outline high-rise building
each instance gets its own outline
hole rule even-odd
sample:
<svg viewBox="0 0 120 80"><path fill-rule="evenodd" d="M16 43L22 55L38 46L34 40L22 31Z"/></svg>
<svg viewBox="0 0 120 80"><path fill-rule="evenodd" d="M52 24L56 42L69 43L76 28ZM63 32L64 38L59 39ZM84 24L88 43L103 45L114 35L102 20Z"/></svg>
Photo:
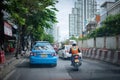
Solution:
<svg viewBox="0 0 120 80"><path fill-rule="evenodd" d="M54 42L59 42L59 27L55 25L53 29L53 32Z"/></svg>
<svg viewBox="0 0 120 80"><path fill-rule="evenodd" d="M53 36L54 40L54 42L58 42L59 38L59 28L60 27L56 26L56 24L53 24L51 28L49 29L45 28L44 31L45 29L46 34L49 34Z"/></svg>
<svg viewBox="0 0 120 80"><path fill-rule="evenodd" d="M69 16L69 37L75 36L78 37L84 34L83 33L83 32L85 29L86 24L94 17L95 17L95 15L97 11L97 5L96 0L77 0L74 5L74 8L72 8L72 12Z"/></svg>

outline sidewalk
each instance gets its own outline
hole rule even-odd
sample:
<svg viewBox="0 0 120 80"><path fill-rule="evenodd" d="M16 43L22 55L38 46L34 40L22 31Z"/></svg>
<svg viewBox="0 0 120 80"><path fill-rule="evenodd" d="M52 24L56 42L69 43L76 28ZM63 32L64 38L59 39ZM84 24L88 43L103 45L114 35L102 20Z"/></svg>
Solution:
<svg viewBox="0 0 120 80"><path fill-rule="evenodd" d="M5 58L5 60L6 58L5 63L0 64L0 80L4 80L3 79L8 73L14 69L15 69L15 65L21 61L21 55L20 54L18 55L19 59L16 59L16 57L14 57L14 54L8 54L10 55L6 55Z"/></svg>

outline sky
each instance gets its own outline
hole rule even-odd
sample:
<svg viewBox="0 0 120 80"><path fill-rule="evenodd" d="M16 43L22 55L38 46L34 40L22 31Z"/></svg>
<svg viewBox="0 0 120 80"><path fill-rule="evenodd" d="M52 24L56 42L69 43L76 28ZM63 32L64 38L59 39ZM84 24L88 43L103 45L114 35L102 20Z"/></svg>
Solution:
<svg viewBox="0 0 120 80"><path fill-rule="evenodd" d="M72 12L72 8L74 8L74 2L77 0L58 0L60 1L56 4L56 8L59 10L56 14L57 16L57 21L58 21L57 25L59 28L59 32L60 36L59 37L60 41L62 41L68 38L69 38L69 14L73 13ZM104 1L106 0L98 0L96 1L100 4Z"/></svg>
<svg viewBox="0 0 120 80"><path fill-rule="evenodd" d="M68 38L69 32L69 14L71 13L72 9L74 6L74 4L75 0L59 0L59 3L56 4L56 7L59 11L55 14L57 14L57 18L58 22L57 25L59 28L60 40L66 40L64 39Z"/></svg>

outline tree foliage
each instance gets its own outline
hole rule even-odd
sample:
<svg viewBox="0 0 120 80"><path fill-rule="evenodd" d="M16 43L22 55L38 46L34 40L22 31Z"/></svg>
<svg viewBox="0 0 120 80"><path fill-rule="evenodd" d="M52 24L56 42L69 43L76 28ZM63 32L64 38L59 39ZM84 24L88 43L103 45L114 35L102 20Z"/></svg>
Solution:
<svg viewBox="0 0 120 80"><path fill-rule="evenodd" d="M31 36L32 41L35 40L47 40L51 42L52 42L53 37L49 35L46 34L44 30L46 28L50 28L53 26L50 24L53 24L57 22L56 17L55 11L57 11L56 7L55 9L55 5L57 2L57 0L5 0L5 11L9 13L10 17L9 19L14 23L18 25L18 31L17 52L15 56L17 57L18 53L20 53L21 48L24 49L25 38L29 38L27 37Z"/></svg>
<svg viewBox="0 0 120 80"><path fill-rule="evenodd" d="M54 40L53 36L49 34L45 34L44 37L43 41L44 40L45 41L49 41L51 43L55 42L54 41Z"/></svg>
<svg viewBox="0 0 120 80"><path fill-rule="evenodd" d="M77 40L78 39L74 36L73 36L69 39L73 40Z"/></svg>
<svg viewBox="0 0 120 80"><path fill-rule="evenodd" d="M45 34L44 32L44 28L50 28L53 26L51 25L57 22L56 17L55 11L57 11L56 7L55 9L55 4L59 1L55 0L7 0L6 9L7 12L11 15L10 19L12 18L13 21L19 25L19 27L25 27L23 31L20 31L24 33L23 35L25 36L32 35L34 37L41 37L41 35ZM24 31L25 29L26 33ZM24 25L26 26L23 26Z"/></svg>
<svg viewBox="0 0 120 80"><path fill-rule="evenodd" d="M108 36L112 36L119 35L120 33L119 29L120 31L120 14L115 14L117 15L110 15L105 19L107 20L103 21L103 26L92 31L87 35L88 38L99 37Z"/></svg>
<svg viewBox="0 0 120 80"><path fill-rule="evenodd" d="M107 27L111 33L111 35L119 35L120 33L119 29L120 31L120 14L115 14L117 15L112 15L108 16L104 22L104 23ZM109 32L109 34L110 34L110 33Z"/></svg>

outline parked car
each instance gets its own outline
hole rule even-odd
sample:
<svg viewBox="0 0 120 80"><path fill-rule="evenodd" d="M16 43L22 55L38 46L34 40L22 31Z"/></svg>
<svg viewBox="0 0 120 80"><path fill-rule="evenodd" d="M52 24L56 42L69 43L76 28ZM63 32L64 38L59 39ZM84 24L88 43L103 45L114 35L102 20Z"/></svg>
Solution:
<svg viewBox="0 0 120 80"><path fill-rule="evenodd" d="M64 45L63 47L58 50L58 54L60 58L66 59L71 57L71 54L69 54L70 49L72 45Z"/></svg>
<svg viewBox="0 0 120 80"><path fill-rule="evenodd" d="M45 41L41 41L37 42L37 43L33 45L30 55L30 65L37 64L50 64L54 66L57 66L57 58L58 58L54 49L50 43Z"/></svg>

